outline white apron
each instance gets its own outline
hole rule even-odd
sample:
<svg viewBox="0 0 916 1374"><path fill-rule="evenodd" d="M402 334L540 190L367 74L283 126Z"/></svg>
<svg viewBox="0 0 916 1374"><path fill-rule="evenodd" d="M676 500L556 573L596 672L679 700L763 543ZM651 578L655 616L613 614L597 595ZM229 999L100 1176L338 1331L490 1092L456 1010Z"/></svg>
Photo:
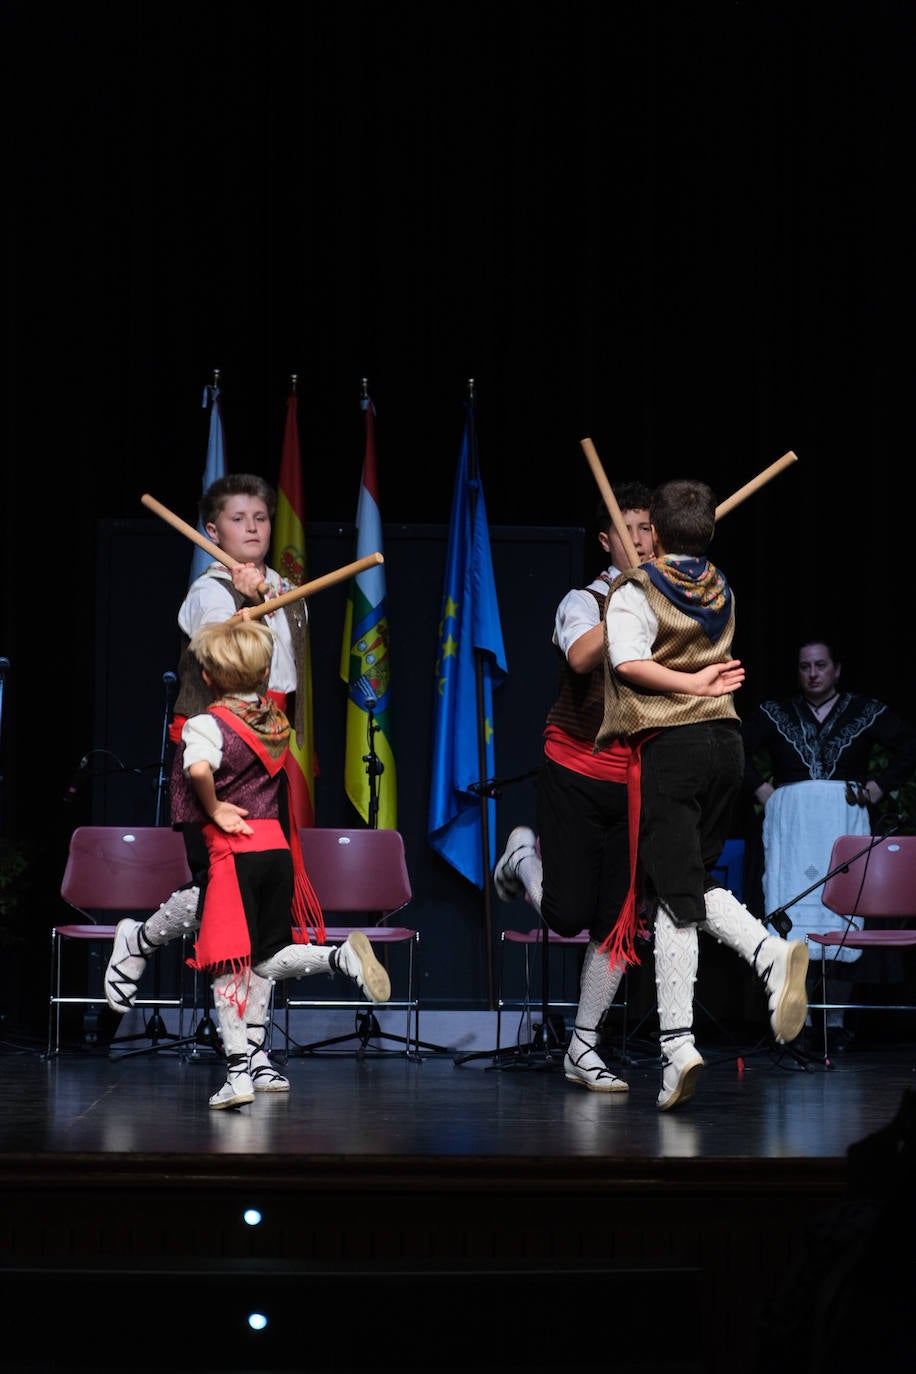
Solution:
<svg viewBox="0 0 916 1374"><path fill-rule="evenodd" d="M848 804L845 798L845 782L810 780L787 785L777 789L766 803L763 819L765 870L762 878L766 915L770 915L828 874L833 843L839 834L870 835L868 808ZM803 940L808 932L844 931L847 927L845 920L822 904L823 883L785 912L793 924L788 939L792 941ZM861 950L838 946L829 948L828 958L850 964L860 957ZM861 920L853 918L854 925L861 929ZM819 946L812 952L819 955Z"/></svg>

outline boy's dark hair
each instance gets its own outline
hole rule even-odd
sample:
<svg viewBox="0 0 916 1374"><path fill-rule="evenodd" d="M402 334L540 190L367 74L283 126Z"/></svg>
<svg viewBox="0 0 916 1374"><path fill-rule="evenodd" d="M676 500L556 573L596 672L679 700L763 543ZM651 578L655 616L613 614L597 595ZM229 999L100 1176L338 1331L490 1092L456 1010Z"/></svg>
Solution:
<svg viewBox="0 0 916 1374"><path fill-rule="evenodd" d="M203 524L213 523L228 499L233 496L240 495L252 496L263 501L267 508L272 523L275 517L277 500L276 490L261 477L250 473L226 474L213 482L203 494L199 502L199 511Z"/></svg>
<svg viewBox="0 0 916 1374"><path fill-rule="evenodd" d="M611 486L613 494L621 513L632 510L649 510L652 494L651 488L647 484L637 481L622 481ZM606 532L611 524L611 518L603 498L599 498L594 513L595 532Z"/></svg>
<svg viewBox="0 0 916 1374"><path fill-rule="evenodd" d="M706 483L692 479L675 479L662 484L651 494L650 519L656 530L659 540L667 553L699 557L704 555L713 536L715 526L716 496Z"/></svg>

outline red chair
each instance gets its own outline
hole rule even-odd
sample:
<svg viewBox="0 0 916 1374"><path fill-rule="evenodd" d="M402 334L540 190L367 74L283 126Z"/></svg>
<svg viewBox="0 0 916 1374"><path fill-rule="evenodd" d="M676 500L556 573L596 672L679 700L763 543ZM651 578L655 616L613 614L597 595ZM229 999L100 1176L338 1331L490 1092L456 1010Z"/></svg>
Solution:
<svg viewBox="0 0 916 1374"><path fill-rule="evenodd" d="M111 946L117 922L128 915L140 921L153 912L176 890L191 881L183 836L169 827L82 826L72 832L60 893L64 901L85 919L80 923L58 925L51 930L51 981L49 1001L48 1057L61 1053L61 1006L77 1004L105 1006L104 992L65 994L62 987L65 943L74 942ZM168 1039L180 1040L185 1000L180 991L176 997L137 1000L137 1006L173 1006L179 1008L179 1036ZM99 915L114 912L118 914L110 924L100 923ZM110 957L110 948L105 948L105 958Z"/></svg>
<svg viewBox="0 0 916 1374"><path fill-rule="evenodd" d="M362 931L374 946L407 946L407 987L404 999L383 1004L387 1010L402 1009L407 1013L404 1037L381 1030L371 1007L363 997L328 998L290 996L285 983L277 985L285 1001L285 1037L290 1046L289 1014L292 1009L354 1009L358 1030L295 1047L300 1054L310 1053L357 1039L357 1055L366 1052L372 1039L394 1040L404 1044L406 1055L419 1058L419 1001L415 988L419 932L411 926L387 924L413 897L401 832L392 829L306 827L299 831L304 866L323 908L328 944L342 944L352 931ZM337 924L330 918L357 914L363 918L357 923ZM429 1049L445 1051L443 1046L425 1045ZM306 987L312 979L299 980Z"/></svg>
<svg viewBox="0 0 916 1374"><path fill-rule="evenodd" d="M834 842L826 881L821 894L822 905L839 918L828 931L807 934L808 944L820 947L823 1001L809 1004L809 1010L823 1011L824 1031L824 1059L828 1058L826 1012L835 1009L897 1011L916 1011L916 1004L835 1003L829 1000L828 968L832 962L827 951L841 946L859 950L897 948L901 949L916 946L916 930L911 923L916 914L916 836L908 835L879 838L856 835L842 835ZM862 930L849 924L848 917L861 918ZM841 965L846 970L855 965Z"/></svg>

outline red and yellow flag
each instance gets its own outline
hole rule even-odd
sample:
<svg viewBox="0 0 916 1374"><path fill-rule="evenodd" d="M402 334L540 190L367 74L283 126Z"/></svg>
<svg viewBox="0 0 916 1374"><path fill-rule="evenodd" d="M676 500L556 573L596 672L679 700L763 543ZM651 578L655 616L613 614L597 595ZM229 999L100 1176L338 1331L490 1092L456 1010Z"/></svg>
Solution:
<svg viewBox="0 0 916 1374"><path fill-rule="evenodd" d="M273 526L271 565L295 587L306 581L306 564L302 462L297 416L298 398L293 389L288 397L279 476L277 511ZM301 733L291 733L287 765L295 814L300 826L315 826L315 778L318 772L314 746L314 721L310 641L310 630L306 637L305 660L298 675L298 690L305 694L304 724Z"/></svg>

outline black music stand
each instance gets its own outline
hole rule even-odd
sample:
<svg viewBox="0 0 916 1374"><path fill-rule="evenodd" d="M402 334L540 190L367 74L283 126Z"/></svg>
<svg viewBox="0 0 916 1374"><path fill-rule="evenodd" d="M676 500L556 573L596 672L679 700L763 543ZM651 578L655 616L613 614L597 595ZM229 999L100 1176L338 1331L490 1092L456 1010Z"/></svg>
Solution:
<svg viewBox="0 0 916 1374"><path fill-rule="evenodd" d="M456 1067L477 1060L488 1059L492 1061L487 1069L550 1069L562 1067L566 1045L561 1043L551 1023L549 1011L549 931L541 916L537 913L541 939L541 1021L532 1040L527 1043L459 1054L453 1059ZM480 795L500 800L503 787L538 775L539 767L520 775L505 779L482 779L471 785L470 790Z"/></svg>
<svg viewBox="0 0 916 1374"><path fill-rule="evenodd" d="M367 1053L375 1055L396 1054L401 1052L369 1044L373 1040L387 1040L403 1045L408 1056L412 1045L414 1053L411 1057L418 1058L420 1048L443 1054L450 1053L448 1047L382 1030L370 1003L356 1013L354 1030L303 1045L291 1039L288 1026L284 1032L287 1048L284 1054L276 1056L279 1062L286 1062L290 1054L288 1046L293 1045L296 1055L305 1056L353 1040L360 1042L357 1057ZM375 718L375 708L378 703L376 691L368 676L362 675L351 684L362 696L367 715L367 730L368 752L362 756L369 782L369 795L367 829L378 831L378 780L384 771L384 763L378 756L374 742L378 727ZM388 967L388 948L384 952L385 967Z"/></svg>
<svg viewBox="0 0 916 1374"><path fill-rule="evenodd" d="M549 1011L549 931L538 913L541 954L541 1022L535 1029L535 1036L527 1043L455 1055L454 1062L457 1067L471 1061L487 1058L493 1060L487 1069L550 1069L562 1067L566 1047L565 1043L561 1043L551 1022Z"/></svg>

